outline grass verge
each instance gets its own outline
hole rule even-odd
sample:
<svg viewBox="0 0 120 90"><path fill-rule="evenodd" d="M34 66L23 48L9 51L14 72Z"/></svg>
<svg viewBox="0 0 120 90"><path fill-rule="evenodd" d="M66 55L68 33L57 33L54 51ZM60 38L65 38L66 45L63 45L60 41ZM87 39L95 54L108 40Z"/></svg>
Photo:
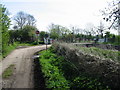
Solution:
<svg viewBox="0 0 120 90"><path fill-rule="evenodd" d="M14 69L14 65L13 64L9 66L2 74L2 78L9 78L13 73Z"/></svg>
<svg viewBox="0 0 120 90"><path fill-rule="evenodd" d="M2 54L2 58L5 58L9 53L10 55L10 52L17 48L19 46L35 46L33 44L27 43L22 43L16 42L12 44L10 44L10 45L5 47L5 49L4 49Z"/></svg>
<svg viewBox="0 0 120 90"><path fill-rule="evenodd" d="M17 43L13 43L15 44L10 44L8 47L7 45L2 54L2 58L4 58L12 51L17 47Z"/></svg>

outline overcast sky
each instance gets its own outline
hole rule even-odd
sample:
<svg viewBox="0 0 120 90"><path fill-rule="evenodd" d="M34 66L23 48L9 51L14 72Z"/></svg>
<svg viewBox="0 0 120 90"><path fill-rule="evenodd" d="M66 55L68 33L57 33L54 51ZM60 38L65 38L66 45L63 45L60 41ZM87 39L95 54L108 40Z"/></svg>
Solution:
<svg viewBox="0 0 120 90"><path fill-rule="evenodd" d="M70 25L76 26L80 28L86 28L85 26L89 23L93 23L97 27L102 19L101 14L99 11L100 9L104 9L107 5L107 2L112 0L3 0L2 3L6 6L9 11L11 15L10 15L11 17L15 15L17 12L22 11L23 11L32 15L36 18L37 22L36 24L38 29L41 31L47 31L47 27L52 23L57 24L68 27L70 27Z"/></svg>

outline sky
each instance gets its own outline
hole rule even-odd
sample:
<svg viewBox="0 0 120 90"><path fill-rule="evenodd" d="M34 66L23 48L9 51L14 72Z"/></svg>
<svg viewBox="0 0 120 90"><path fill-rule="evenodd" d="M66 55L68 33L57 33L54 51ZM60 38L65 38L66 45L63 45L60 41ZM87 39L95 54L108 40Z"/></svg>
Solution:
<svg viewBox="0 0 120 90"><path fill-rule="evenodd" d="M94 24L94 26L99 26L101 20L102 21L103 21L102 18L101 14L99 10L100 10L104 9L107 5L107 2L112 0L3 0L2 3L3 4L6 6L10 13L10 17L14 17L19 11L23 11L34 16L36 20L37 20L36 25L39 31L47 31L47 27L52 23L61 25L69 28L71 26L75 26L81 28L86 28L86 26L90 23ZM14 23L13 21L12 23Z"/></svg>

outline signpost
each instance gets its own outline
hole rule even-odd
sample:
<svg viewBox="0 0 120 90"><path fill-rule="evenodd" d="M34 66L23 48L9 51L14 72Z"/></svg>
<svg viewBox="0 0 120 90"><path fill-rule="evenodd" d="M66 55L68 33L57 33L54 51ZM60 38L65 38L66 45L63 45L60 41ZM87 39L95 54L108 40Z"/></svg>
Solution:
<svg viewBox="0 0 120 90"><path fill-rule="evenodd" d="M47 50L48 38L49 35L47 34L45 34L44 42L46 45L46 52Z"/></svg>

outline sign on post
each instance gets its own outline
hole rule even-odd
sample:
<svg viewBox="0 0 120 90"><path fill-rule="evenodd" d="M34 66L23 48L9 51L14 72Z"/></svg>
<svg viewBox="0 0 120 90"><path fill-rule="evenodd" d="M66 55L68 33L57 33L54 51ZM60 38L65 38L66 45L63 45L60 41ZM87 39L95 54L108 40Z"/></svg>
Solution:
<svg viewBox="0 0 120 90"><path fill-rule="evenodd" d="M46 52L47 50L47 46L49 37L48 39L49 34L48 36L48 34L45 34L44 42L46 45Z"/></svg>
<svg viewBox="0 0 120 90"><path fill-rule="evenodd" d="M48 44L48 38L44 38L44 43L47 44Z"/></svg>
<svg viewBox="0 0 120 90"><path fill-rule="evenodd" d="M36 34L39 34L39 31L37 29Z"/></svg>

